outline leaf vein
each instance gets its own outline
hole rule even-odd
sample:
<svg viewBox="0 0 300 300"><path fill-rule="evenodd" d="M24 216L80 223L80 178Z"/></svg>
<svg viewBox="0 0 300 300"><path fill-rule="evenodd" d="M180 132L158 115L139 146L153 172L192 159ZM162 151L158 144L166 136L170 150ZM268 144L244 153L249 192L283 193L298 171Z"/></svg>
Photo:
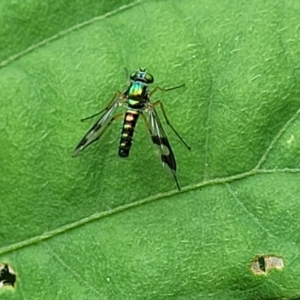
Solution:
<svg viewBox="0 0 300 300"><path fill-rule="evenodd" d="M96 293L100 295L102 295L98 289L93 286L87 281L83 279L83 277L78 275L78 273L73 270L68 264L64 262L58 254L45 243L44 245L57 261L72 274L75 279L80 283L82 283L86 285L89 289L89 290L93 290Z"/></svg>
<svg viewBox="0 0 300 300"><path fill-rule="evenodd" d="M159 194L152 196L124 205L115 208L107 211L101 212L96 213L89 216L76 221L57 228L53 230L37 236L6 246L0 248L0 255L18 250L46 240L91 222L131 209L166 198L167 198L179 193L176 189L168 192ZM200 189L207 186L230 183L231 182L247 178L251 176L272 174L279 173L300 173L300 168L296 168L292 169L288 168L280 169L255 169L255 168L249 171L231 176L221 178L217 178L205 181L202 181L196 184L187 186L182 188L181 193L188 192L194 190Z"/></svg>
<svg viewBox="0 0 300 300"><path fill-rule="evenodd" d="M232 189L228 183L227 182L226 186L228 190L231 194L236 202L242 209L254 222L255 223L269 236L273 238L275 238L275 236L271 234L269 230L261 224L261 223L258 218L255 217L247 208L243 203L237 196L237 195Z"/></svg>
<svg viewBox="0 0 300 300"><path fill-rule="evenodd" d="M34 44L22 51L11 56L5 60L1 62L0 63L0 69L4 67L26 55L43 46L44 46L49 43L59 39L71 33L76 30L80 29L84 27L92 24L99 21L110 17L130 8L131 8L144 2L146 0L135 0L135 1L129 4L121 6L118 8L112 11L106 13L102 15L97 16L90 19L81 23L75 25L67 29L61 31L54 35L43 40L38 43Z"/></svg>
<svg viewBox="0 0 300 300"><path fill-rule="evenodd" d="M209 130L210 116L211 112L212 100L210 96L208 107L208 112L206 121L205 126L206 124L205 133L205 146L204 144L205 150L204 168L204 177L205 179L208 178L208 173L207 175L208 169L207 171L208 165L208 155L209 145L208 147L209 139Z"/></svg>
<svg viewBox="0 0 300 300"><path fill-rule="evenodd" d="M269 154L282 135L283 135L291 123L295 121L297 118L300 112L300 109L298 109L294 115L289 119L279 131L270 144L258 162L255 168L255 169L259 169L261 166L266 160Z"/></svg>

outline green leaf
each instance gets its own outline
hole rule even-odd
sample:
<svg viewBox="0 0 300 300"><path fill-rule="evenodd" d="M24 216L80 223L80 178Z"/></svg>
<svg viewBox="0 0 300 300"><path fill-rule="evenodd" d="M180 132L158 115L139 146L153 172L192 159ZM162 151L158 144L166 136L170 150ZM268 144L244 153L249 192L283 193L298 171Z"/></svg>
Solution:
<svg viewBox="0 0 300 300"><path fill-rule="evenodd" d="M299 296L300 195L300 119L300 52L299 23L300 3L293 1L221 1L217 0L155 1L58 1L52 4L47 1L17 1L0 3L0 93L1 109L0 188L1 194L0 264L7 263L17 274L16 287L0 289L2 299L279 299ZM138 123L130 158L122 159L116 156L122 122L112 125L100 141L92 145L75 159L71 158L72 150L95 120L79 123L80 119L104 108L116 90L123 90L126 86L125 67L132 71L144 66L155 78L154 86L168 87L184 83L187 87L166 93L156 92L152 100L161 100L173 125L191 146L193 151L188 152L164 122L164 125L178 162L178 178L183 190L178 194L174 181L166 175L153 151L143 123ZM281 270L270 269L261 277L250 270L255 261L262 269L268 257L282 258L284 266Z"/></svg>

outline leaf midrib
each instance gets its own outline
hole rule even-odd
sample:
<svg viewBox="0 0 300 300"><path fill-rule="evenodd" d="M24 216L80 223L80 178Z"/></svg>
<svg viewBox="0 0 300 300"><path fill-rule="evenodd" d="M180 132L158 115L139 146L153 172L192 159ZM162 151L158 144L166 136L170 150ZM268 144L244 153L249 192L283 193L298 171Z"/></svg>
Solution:
<svg viewBox="0 0 300 300"><path fill-rule="evenodd" d="M94 221L131 209L173 196L174 195L179 193L176 189L168 192L159 194L142 199L128 204L122 205L111 210L93 214L89 216L76 221L57 228L44 234L40 235L0 248L0 255L6 254L19 249L24 248L51 238L64 233L68 231L87 224ZM231 176L204 181L196 184L183 187L180 193L183 193L201 189L204 187L228 183L247 178L256 175L282 173L300 173L300 168L269 169L261 169L253 168L252 170L242 173Z"/></svg>

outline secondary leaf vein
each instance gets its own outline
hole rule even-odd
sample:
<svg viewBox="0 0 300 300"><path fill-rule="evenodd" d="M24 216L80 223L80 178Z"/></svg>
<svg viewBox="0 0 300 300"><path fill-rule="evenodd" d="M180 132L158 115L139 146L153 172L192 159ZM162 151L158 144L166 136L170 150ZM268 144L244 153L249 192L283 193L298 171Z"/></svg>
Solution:
<svg viewBox="0 0 300 300"><path fill-rule="evenodd" d="M236 202L250 218L251 219L269 236L273 238L275 238L275 236L271 234L269 230L263 226L260 222L247 208L243 203L237 196L237 195L232 189L228 183L227 182L226 186L228 190L231 194Z"/></svg>
<svg viewBox="0 0 300 300"><path fill-rule="evenodd" d="M6 66L20 58L45 45L49 43L59 39L71 33L76 30L80 29L84 27L92 24L99 21L117 14L128 9L138 5L144 2L146 0L135 0L135 1L129 4L121 6L118 8L103 15L98 16L91 18L91 19L75 25L67 29L63 30L52 36L43 40L36 44L32 45L26 49L22 51L11 56L5 60L1 62L0 63L0 68L2 68Z"/></svg>
<svg viewBox="0 0 300 300"><path fill-rule="evenodd" d="M257 164L255 168L255 169L259 169L261 166L266 160L269 154L274 147L277 142L280 138L285 132L291 123L295 121L297 118L300 112L300 109L298 109L295 114L291 117L279 131L272 141L271 142L269 146L266 150Z"/></svg>
<svg viewBox="0 0 300 300"><path fill-rule="evenodd" d="M81 276L78 275L78 272L73 271L71 267L61 259L61 257L52 249L46 244L44 244L44 245L57 261L72 274L75 279L80 283L82 283L86 285L89 289L89 290L93 290L96 293L100 295L102 295L98 289L97 289L93 286Z"/></svg>

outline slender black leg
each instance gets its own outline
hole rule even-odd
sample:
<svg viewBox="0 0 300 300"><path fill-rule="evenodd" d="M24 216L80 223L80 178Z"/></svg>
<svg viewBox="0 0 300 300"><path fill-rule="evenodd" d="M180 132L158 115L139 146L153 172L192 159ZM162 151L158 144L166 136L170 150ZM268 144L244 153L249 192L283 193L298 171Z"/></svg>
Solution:
<svg viewBox="0 0 300 300"><path fill-rule="evenodd" d="M109 109L116 98L121 96L123 94L119 91L116 91L108 105L102 110L90 116L86 117L80 120L83 121L84 121L92 118L100 114Z"/></svg>
<svg viewBox="0 0 300 300"><path fill-rule="evenodd" d="M161 101L157 101L153 104L154 108L155 106L159 106L161 109L164 117L166 121L166 122L177 136L181 141L187 148L189 150L191 150L191 148L183 139L175 129L169 121L168 117L167 116L163 105Z"/></svg>
<svg viewBox="0 0 300 300"><path fill-rule="evenodd" d="M154 88L150 93L150 96L152 96L155 92L159 90L162 91L166 92L169 91L180 88L186 85L184 84L182 84L180 85L168 88L164 88L158 87Z"/></svg>

